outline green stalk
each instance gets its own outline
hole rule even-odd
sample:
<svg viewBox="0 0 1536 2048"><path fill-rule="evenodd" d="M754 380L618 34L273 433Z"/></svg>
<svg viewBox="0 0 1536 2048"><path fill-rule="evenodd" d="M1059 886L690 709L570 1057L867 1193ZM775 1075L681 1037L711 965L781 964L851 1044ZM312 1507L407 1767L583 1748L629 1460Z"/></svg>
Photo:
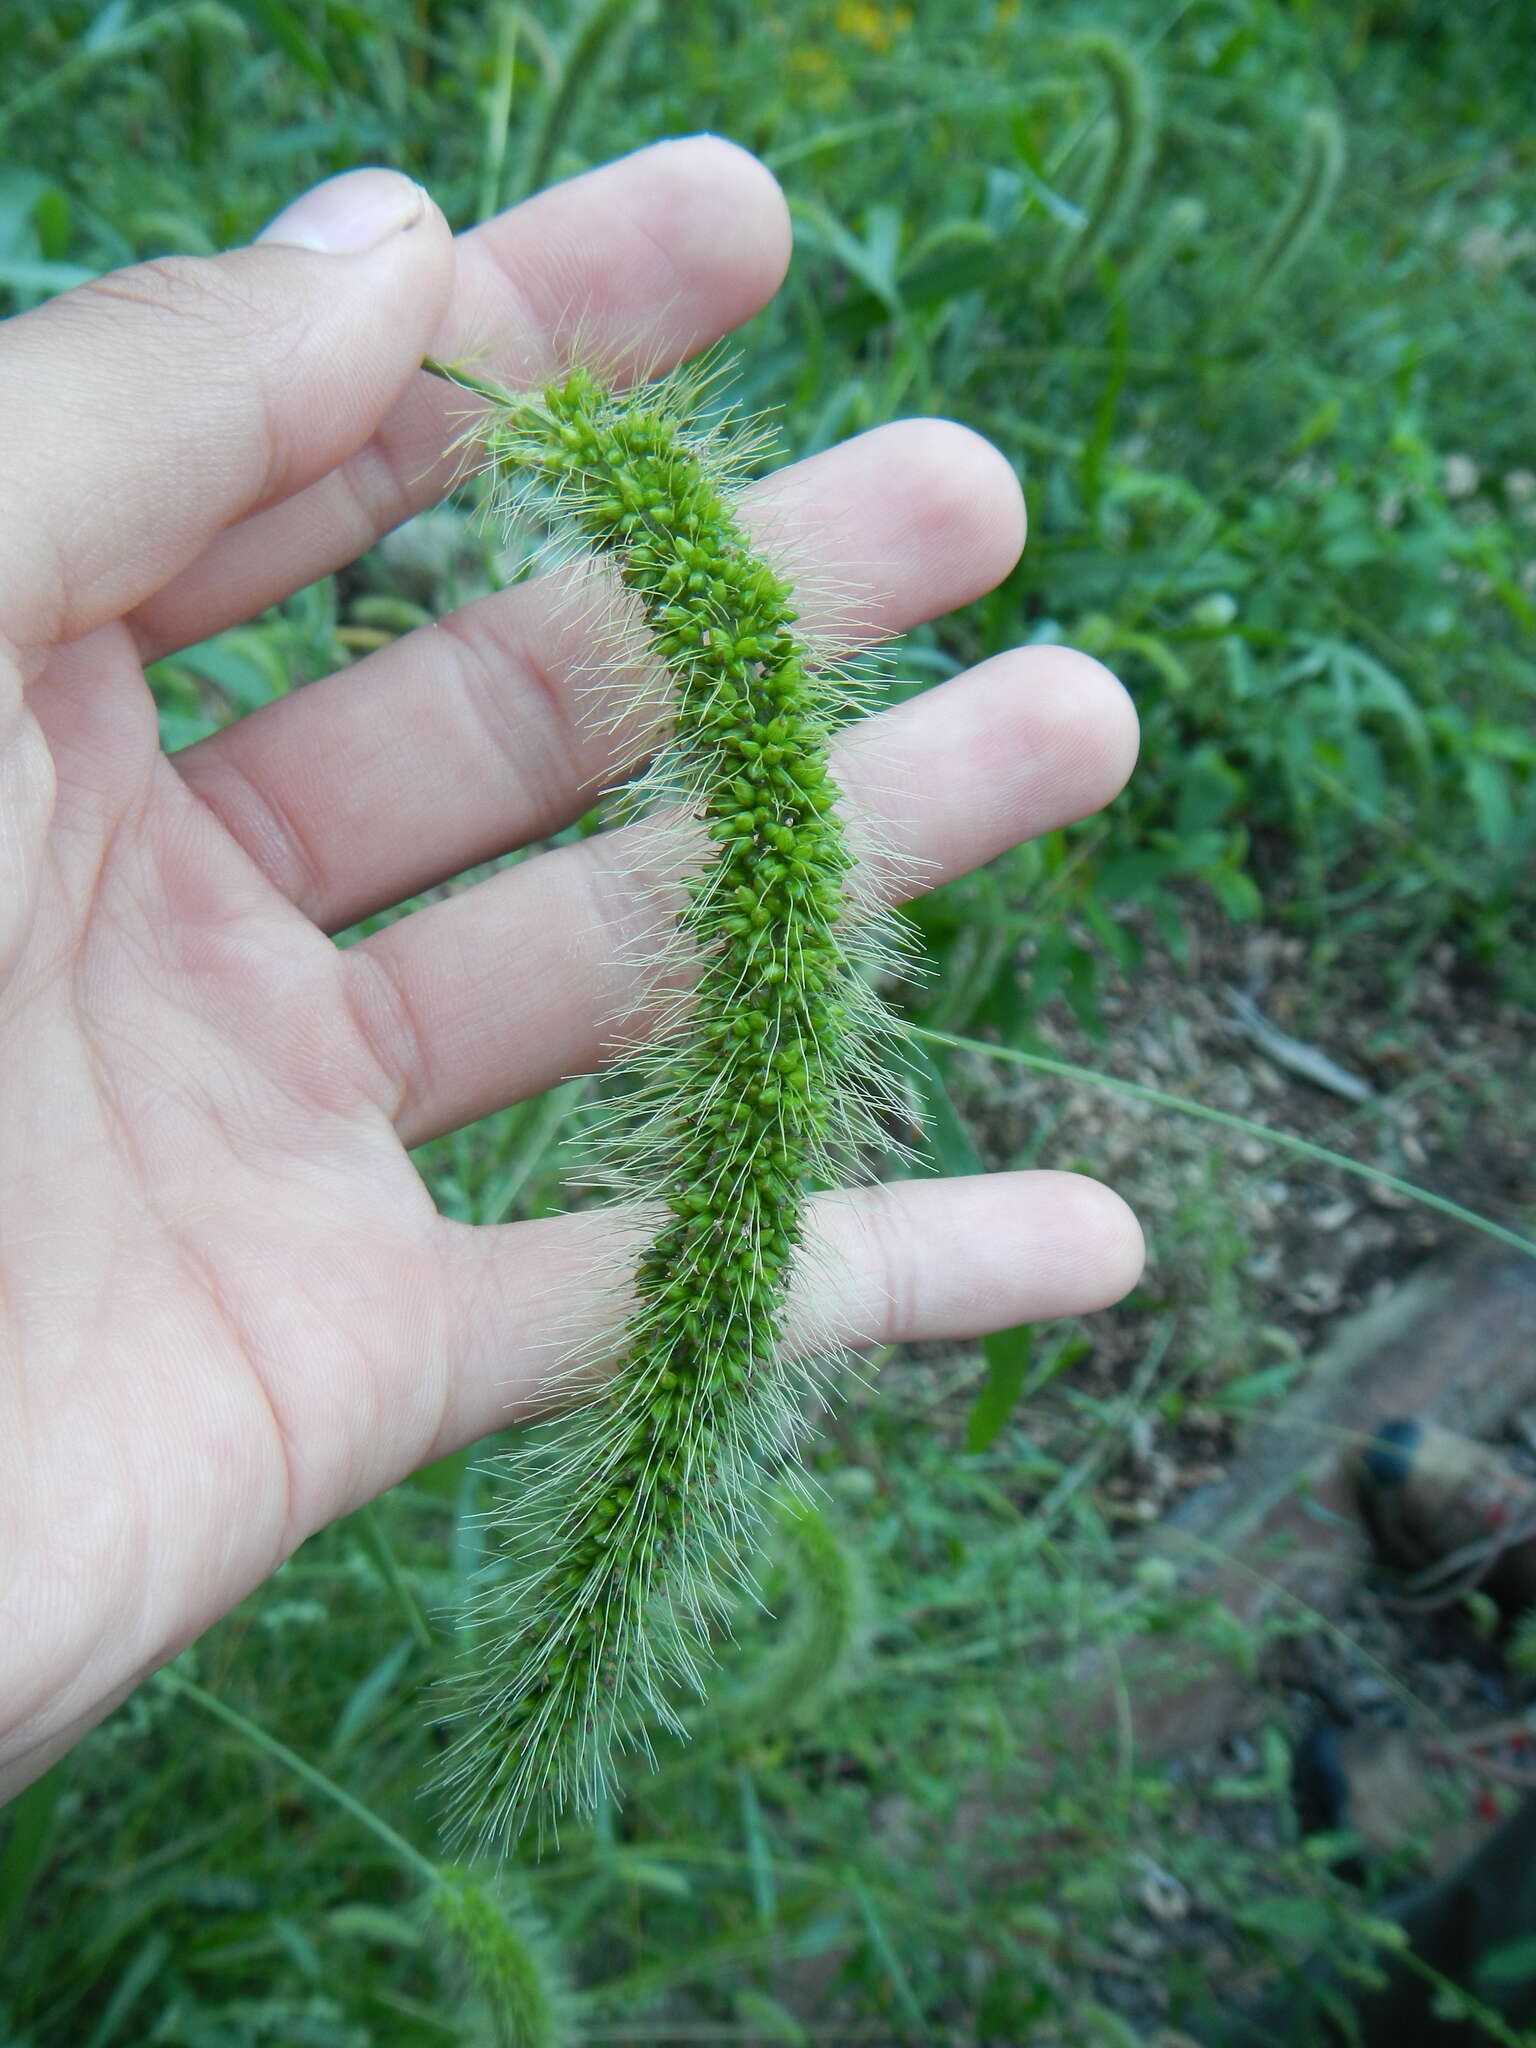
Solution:
<svg viewBox="0 0 1536 2048"><path fill-rule="evenodd" d="M328 1801L337 1806L383 1843L408 1871L423 1882L435 1886L440 1880L440 1869L363 1802L248 1717L168 1665L157 1673L155 1683L191 1702L239 1735L249 1747L272 1758Z"/></svg>
<svg viewBox="0 0 1536 2048"><path fill-rule="evenodd" d="M924 1027L910 1026L912 1036L930 1043L971 1053L1138 1100L1260 1140L1389 1189L1481 1233L1529 1257L1536 1258L1536 1242L1453 1201L1391 1173L1298 1136L1189 1099L1074 1064Z"/></svg>
<svg viewBox="0 0 1536 2048"><path fill-rule="evenodd" d="M154 1682L191 1703L233 1731L255 1752L268 1756L372 1834L425 1889L423 1897L431 1928L444 1940L454 1970L467 1983L480 2031L474 2036L492 2048L568 2048L572 2040L570 1994L559 1961L542 1926L521 1897L468 1871L442 1867L430 1860L362 1801L244 1714L169 1666L158 1671Z"/></svg>
<svg viewBox="0 0 1536 2048"><path fill-rule="evenodd" d="M419 1599L403 1572L374 1503L369 1502L354 1512L362 1547L377 1571L417 1644L421 1649L430 1650L434 1644L431 1628Z"/></svg>

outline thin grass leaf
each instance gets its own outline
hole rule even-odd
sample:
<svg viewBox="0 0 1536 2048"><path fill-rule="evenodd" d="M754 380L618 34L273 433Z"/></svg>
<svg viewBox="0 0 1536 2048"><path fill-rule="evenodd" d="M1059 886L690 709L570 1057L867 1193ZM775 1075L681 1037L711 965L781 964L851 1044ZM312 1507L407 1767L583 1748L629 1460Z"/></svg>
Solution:
<svg viewBox="0 0 1536 2048"><path fill-rule="evenodd" d="M23 1790L3 1813L4 1845L0 1852L0 1951L18 1924L35 1883L45 1865L55 1829L58 1805L69 1773L62 1761Z"/></svg>
<svg viewBox="0 0 1536 2048"><path fill-rule="evenodd" d="M552 165L582 97L593 87L605 57L621 31L637 19L650 0L593 0L577 25L573 38L561 54L560 78L533 131L523 189L536 192L547 182Z"/></svg>
<svg viewBox="0 0 1536 2048"><path fill-rule="evenodd" d="M775 1883L771 1850L764 1826L752 1771L744 1763L737 1766L738 1799L751 1879L754 1908L760 1930L772 1934L778 1925L777 1887Z"/></svg>
<svg viewBox="0 0 1536 2048"><path fill-rule="evenodd" d="M1529 1257L1536 1258L1535 1241L1453 1201L1391 1173L1279 1129L1137 1083L1058 1060L923 1027L911 1026L913 1035L928 1042L1017 1065L1106 1092L1117 1093L1263 1141L1395 1191Z"/></svg>
<svg viewBox="0 0 1536 2048"><path fill-rule="evenodd" d="M430 1651L435 1639L421 1602L402 1569L382 1523L376 1504L369 1502L356 1511L352 1519L360 1545L374 1566L417 1644Z"/></svg>
<svg viewBox="0 0 1536 2048"><path fill-rule="evenodd" d="M151 1934L116 1984L97 2025L83 2044L83 2048L109 2048L122 2038L122 2030L146 1991L163 1969L171 1954L171 1942L164 1933Z"/></svg>

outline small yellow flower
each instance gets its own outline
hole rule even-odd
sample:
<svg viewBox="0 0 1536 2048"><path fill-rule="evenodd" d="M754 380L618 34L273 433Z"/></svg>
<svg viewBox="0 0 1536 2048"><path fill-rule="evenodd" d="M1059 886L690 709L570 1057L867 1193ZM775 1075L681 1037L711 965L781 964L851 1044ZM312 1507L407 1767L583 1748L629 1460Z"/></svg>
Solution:
<svg viewBox="0 0 1536 2048"><path fill-rule="evenodd" d="M870 0L840 0L834 18L835 27L841 35L879 53L888 51L896 37L911 26L912 11L905 7L883 7Z"/></svg>

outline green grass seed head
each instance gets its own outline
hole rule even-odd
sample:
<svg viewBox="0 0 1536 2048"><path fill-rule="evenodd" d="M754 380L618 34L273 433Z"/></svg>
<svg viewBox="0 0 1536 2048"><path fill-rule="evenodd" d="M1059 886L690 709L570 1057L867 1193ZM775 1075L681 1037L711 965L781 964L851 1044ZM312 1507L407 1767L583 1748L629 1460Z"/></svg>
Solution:
<svg viewBox="0 0 1536 2048"><path fill-rule="evenodd" d="M1151 76L1136 52L1122 38L1104 31L1082 31L1068 38L1068 50L1089 60L1099 72L1107 89L1111 124L1110 144L1079 235L1061 251L1061 272L1065 281L1077 276L1116 239L1139 209L1158 149L1158 100Z"/></svg>
<svg viewBox="0 0 1536 2048"><path fill-rule="evenodd" d="M516 1554L511 1575L484 1595L482 1636L495 1657L462 1686L461 1734L447 1770L455 1829L493 1842L607 1795L621 1751L649 1748L653 1730L684 1731L679 1704L702 1693L711 1637L751 1582L765 1498L812 1405L818 1374L787 1346L790 1278L804 1266L807 1191L842 1179L883 1127L881 1040L891 1029L866 965L880 938L876 921L852 909L850 853L828 760L833 730L847 708L843 672L814 656L787 579L750 543L734 502L742 465L727 441L695 424L696 381L675 380L620 398L579 368L533 397L496 393L479 435L494 483L516 502L533 487L560 528L618 579L666 678L666 728L646 785L655 803L691 819L695 845L657 972L660 987L686 962L687 999L662 1006L660 1027L630 1062L607 1126L610 1188L650 1199L657 1222L638 1259L621 1356L614 1377L549 1442L513 1453L502 1524Z"/></svg>
<svg viewBox="0 0 1536 2048"><path fill-rule="evenodd" d="M861 1556L825 1509L791 1494L775 1504L775 1554L792 1605L789 1619L777 1642L743 1684L711 1703L706 1724L710 1734L738 1745L806 1721L839 1695L857 1668L870 1632L871 1596Z"/></svg>
<svg viewBox="0 0 1536 2048"><path fill-rule="evenodd" d="M1328 108L1314 107L1303 116L1298 135L1296 166L1290 195L1276 215L1253 269L1248 292L1254 301L1265 296L1307 248L1329 212L1345 167L1346 147L1343 127L1337 115Z"/></svg>
<svg viewBox="0 0 1536 2048"><path fill-rule="evenodd" d="M525 1899L505 1882L445 1867L426 1895L426 1909L431 1929L445 1947L450 1968L467 1993L463 2039L477 2048L571 2048L575 2041L572 1994L549 1937Z"/></svg>

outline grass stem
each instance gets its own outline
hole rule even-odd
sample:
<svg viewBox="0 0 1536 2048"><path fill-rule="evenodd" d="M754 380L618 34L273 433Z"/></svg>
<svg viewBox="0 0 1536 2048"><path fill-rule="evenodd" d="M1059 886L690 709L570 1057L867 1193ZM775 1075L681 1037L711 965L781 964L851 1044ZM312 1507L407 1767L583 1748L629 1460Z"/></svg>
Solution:
<svg viewBox="0 0 1536 2048"><path fill-rule="evenodd" d="M1454 1201L1389 1172L1274 1127L1142 1084L1067 1062L926 1027L911 1026L912 1036L925 1042L1024 1067L1032 1071L1141 1101L1257 1139L1394 1191L1529 1257L1536 1258L1536 1241Z"/></svg>

